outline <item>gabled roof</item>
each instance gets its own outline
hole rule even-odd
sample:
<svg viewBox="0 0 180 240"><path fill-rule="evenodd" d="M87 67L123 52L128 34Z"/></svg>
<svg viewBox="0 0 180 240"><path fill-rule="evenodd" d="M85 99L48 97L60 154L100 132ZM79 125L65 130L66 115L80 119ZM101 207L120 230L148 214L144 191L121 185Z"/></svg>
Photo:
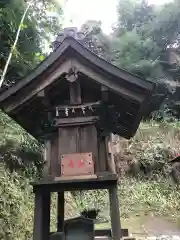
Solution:
<svg viewBox="0 0 180 240"><path fill-rule="evenodd" d="M115 66L99 57L78 42L78 41L71 37L66 37L59 47L53 52L26 77L6 90L0 93L0 108L19 123L27 130L36 137L34 130L30 129L29 124L33 129L33 120L29 120L26 114L26 105L29 105L31 100L36 98L37 94L57 80L61 82L63 74L68 74L73 69L74 69L100 84L107 87L110 92L115 93L120 96L119 100L125 99L125 104L130 103L135 103L138 108L133 114L134 119L133 126L131 126L128 133L124 134L129 137L135 133L143 115L148 100L151 95L154 88L154 84L137 76ZM125 110L126 112L126 105Z"/></svg>
<svg viewBox="0 0 180 240"><path fill-rule="evenodd" d="M74 50L74 52L87 61L86 64L91 64L91 67L98 68L99 70L104 72L115 79L119 81L118 84L121 85L124 83L130 84L130 85L140 89L142 91L146 91L146 93L151 93L154 87L153 83L143 79L125 70L119 68L113 65L99 57L83 46L77 41L74 38L70 37L66 37L60 46L53 52L39 65L26 77L5 91L0 94L0 105L1 107L1 103L12 95L16 93L20 90L28 85L50 67L69 50Z"/></svg>

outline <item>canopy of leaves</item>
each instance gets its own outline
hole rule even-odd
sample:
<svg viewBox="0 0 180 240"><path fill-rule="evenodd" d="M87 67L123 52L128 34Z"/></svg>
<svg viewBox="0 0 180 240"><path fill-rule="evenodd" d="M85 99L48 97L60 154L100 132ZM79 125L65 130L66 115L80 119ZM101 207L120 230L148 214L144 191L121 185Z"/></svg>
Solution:
<svg viewBox="0 0 180 240"><path fill-rule="evenodd" d="M34 68L42 59L42 46L45 41L50 41L51 35L61 27L60 23L62 12L59 8L59 18L54 14L55 10L53 1L42 1L30 0L26 1L22 0L2 0L0 3L0 38L1 42L0 47L0 73L1 75L3 70L9 54L11 48L14 42L16 34L18 28L23 14L29 3L31 5L24 22L21 27L21 31L20 36L9 67L8 70L5 84L8 85L13 83L27 74L29 70Z"/></svg>
<svg viewBox="0 0 180 240"><path fill-rule="evenodd" d="M94 21L87 21L82 27L82 29L86 34L88 41L87 46L95 53L116 65L144 78L145 79L154 81L157 85L154 95L150 104L150 112L154 110L158 110L163 101L164 107L172 109L168 112L180 118L179 101L179 72L180 62L179 51L180 15L179 14L180 0L175 0L161 6L149 5L147 0L136 1L130 0L120 0L118 6L117 11L118 19L111 35L105 35L102 31L100 22Z"/></svg>

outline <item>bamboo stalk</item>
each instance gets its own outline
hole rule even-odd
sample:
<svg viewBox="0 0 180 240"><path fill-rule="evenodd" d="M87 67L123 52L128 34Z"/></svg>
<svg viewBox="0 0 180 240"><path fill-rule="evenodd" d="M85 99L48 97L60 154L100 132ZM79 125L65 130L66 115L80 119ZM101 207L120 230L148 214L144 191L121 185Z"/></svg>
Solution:
<svg viewBox="0 0 180 240"><path fill-rule="evenodd" d="M27 13L30 7L30 4L28 4L27 8L26 8L22 17L17 31L15 40L10 52L5 66L0 80L0 88L1 88L3 83L8 69L12 56L17 44L21 30L21 27L25 19Z"/></svg>

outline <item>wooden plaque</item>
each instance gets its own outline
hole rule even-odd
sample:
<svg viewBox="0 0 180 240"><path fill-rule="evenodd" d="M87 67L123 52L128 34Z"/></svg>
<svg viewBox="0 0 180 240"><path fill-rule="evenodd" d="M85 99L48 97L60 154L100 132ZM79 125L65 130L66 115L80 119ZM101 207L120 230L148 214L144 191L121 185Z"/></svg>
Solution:
<svg viewBox="0 0 180 240"><path fill-rule="evenodd" d="M92 157L92 153L77 153L73 154L61 155L61 176L74 176L89 175L93 175L94 173L94 165Z"/></svg>

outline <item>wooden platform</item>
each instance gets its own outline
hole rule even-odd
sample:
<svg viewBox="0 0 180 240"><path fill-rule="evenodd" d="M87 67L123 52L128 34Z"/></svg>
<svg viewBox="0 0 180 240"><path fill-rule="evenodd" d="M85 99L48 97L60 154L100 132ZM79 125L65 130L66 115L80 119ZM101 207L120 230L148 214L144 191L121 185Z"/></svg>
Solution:
<svg viewBox="0 0 180 240"><path fill-rule="evenodd" d="M33 183L33 190L35 194L34 228L33 240L48 240L50 229L50 206L51 208L50 200L50 196L52 192L58 192L57 228L57 232L62 232L64 227L64 206L65 202L64 197L64 192L69 191L86 190L103 189L107 189L109 193L110 211L111 222L112 230L112 235L114 240L119 240L121 237L121 229L119 208L118 197L118 187L117 185L118 179L116 174L108 174L102 175L98 174L97 178L87 179L63 179L55 181L56 180L43 180ZM104 235L100 235L100 237Z"/></svg>
<svg viewBox="0 0 180 240"><path fill-rule="evenodd" d="M74 180L69 179L47 180L43 180L36 182L32 183L34 192L36 191L51 192L55 192L79 190L85 190L102 189L106 189L110 188L115 184L116 184L118 179L117 176L118 175L113 174L111 175L100 176L102 175L97 176L97 178L91 178L85 179L87 178L81 179L72 179Z"/></svg>

